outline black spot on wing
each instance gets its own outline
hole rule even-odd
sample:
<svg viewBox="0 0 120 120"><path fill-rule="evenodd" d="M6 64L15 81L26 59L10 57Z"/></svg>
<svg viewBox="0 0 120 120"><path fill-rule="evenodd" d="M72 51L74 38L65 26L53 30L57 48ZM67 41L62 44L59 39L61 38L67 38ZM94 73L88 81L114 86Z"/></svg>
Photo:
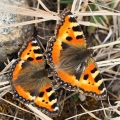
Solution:
<svg viewBox="0 0 120 120"><path fill-rule="evenodd" d="M93 68L95 69L91 70L91 73L95 73L97 70L97 68Z"/></svg>
<svg viewBox="0 0 120 120"><path fill-rule="evenodd" d="M57 104L55 102L51 107L54 109L56 106L57 108Z"/></svg>
<svg viewBox="0 0 120 120"><path fill-rule="evenodd" d="M32 51L36 54L41 54L42 53L41 49L35 49Z"/></svg>
<svg viewBox="0 0 120 120"><path fill-rule="evenodd" d="M74 26L72 27L73 31L75 31L78 32L76 31L80 32L81 31L80 26Z"/></svg>
<svg viewBox="0 0 120 120"><path fill-rule="evenodd" d="M36 43L32 43L32 46L38 46L38 44Z"/></svg>
<svg viewBox="0 0 120 120"><path fill-rule="evenodd" d="M101 85L97 88L102 91L104 87L104 84L102 82Z"/></svg>
<svg viewBox="0 0 120 120"><path fill-rule="evenodd" d="M88 79L89 75L87 74L85 74L83 79L86 80Z"/></svg>
<svg viewBox="0 0 120 120"><path fill-rule="evenodd" d="M75 18L74 17L70 17L69 20L69 22L77 22Z"/></svg>
<svg viewBox="0 0 120 120"><path fill-rule="evenodd" d="M95 77L95 82L97 82L102 79L102 77L100 73Z"/></svg>
<svg viewBox="0 0 120 120"><path fill-rule="evenodd" d="M32 61L35 60L31 57L28 57L27 59L28 61Z"/></svg>
<svg viewBox="0 0 120 120"><path fill-rule="evenodd" d="M44 96L44 92L40 92L39 97L43 97Z"/></svg>
<svg viewBox="0 0 120 120"><path fill-rule="evenodd" d="M36 60L41 60L42 58L42 56L38 56L40 57L36 57Z"/></svg>
<svg viewBox="0 0 120 120"><path fill-rule="evenodd" d="M77 34L76 39L82 39L83 37L83 35L78 35Z"/></svg>
<svg viewBox="0 0 120 120"><path fill-rule="evenodd" d="M62 42L62 45L61 45L63 49L66 49L70 47L69 45L64 42Z"/></svg>
<svg viewBox="0 0 120 120"><path fill-rule="evenodd" d="M50 88L46 89L46 93L47 92L53 91L52 90L51 86Z"/></svg>
<svg viewBox="0 0 120 120"><path fill-rule="evenodd" d="M68 36L67 35L66 40L71 41L72 39L72 37Z"/></svg>
<svg viewBox="0 0 120 120"><path fill-rule="evenodd" d="M49 101L51 101L55 99L55 96L53 92L49 97Z"/></svg>

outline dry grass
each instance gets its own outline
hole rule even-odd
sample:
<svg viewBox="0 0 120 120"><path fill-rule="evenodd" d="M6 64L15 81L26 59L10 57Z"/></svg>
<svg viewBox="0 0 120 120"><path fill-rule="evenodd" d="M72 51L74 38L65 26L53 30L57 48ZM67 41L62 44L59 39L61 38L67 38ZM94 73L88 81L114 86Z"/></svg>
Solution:
<svg viewBox="0 0 120 120"><path fill-rule="evenodd" d="M91 98L86 99L84 95L81 99L78 95L79 100L75 101L73 101L73 106L69 106L69 110L71 108L74 112L74 116L70 114L65 113L66 108L70 99L76 94L76 92L67 94L67 91L63 90L59 91L58 103L60 107L61 112L60 110L61 115L57 119L61 120L65 119L68 120L74 118L74 120L81 119L81 120L86 119L94 120L92 119L100 120L105 119L110 120L108 119L115 120L120 119L120 66L119 68L120 60L120 37L119 39L120 33L120 29L119 25L120 21L119 16L120 16L120 12L119 10L115 10L109 7L107 6L114 0L105 0L107 1L98 0L99 4L97 2L96 4L94 0L74 0L73 2L71 11L75 13L74 16L79 16L78 18L80 24L86 26L91 26L94 28L100 28L97 32L92 39L94 39L96 42L93 44L96 45L89 48L93 49L96 54L94 57L97 62L98 66L100 69L106 84L106 87L108 92L108 96L107 100L104 101L100 103L100 102L94 100L91 102ZM1 116L8 116L8 118L21 119L18 115L20 111L18 110L21 110L30 114L31 115L35 115L35 119L40 118L43 120L51 120L53 119L45 115L39 111L31 105L27 105L23 106L23 105L18 106L16 102L9 102L11 101L10 97L5 97L6 94L10 92L11 88L10 87L9 81L6 76L6 75L9 71L10 66L11 66L14 61L11 62L10 61L2 72L1 70L0 76L1 80L0 85L0 98L2 102L14 107L11 107L10 111L7 111L3 109L3 107L7 108L6 106L1 104L0 106ZM60 3L57 3L58 13L50 11L41 0L38 0L38 2L44 9L44 10L36 8L24 7L19 7L11 5L4 5L8 7L0 9L1 12L9 12L9 13L25 15L30 16L34 16L35 20L24 22L8 25L6 25L0 26L0 29L10 27L20 26L35 23L37 25L41 22L55 20L59 20L59 17L57 15L60 11ZM95 22L93 23L90 21L80 21L83 20L83 16L87 16L91 17L92 16ZM98 10L95 11L91 10L90 5L94 4ZM96 16L100 15L104 18L102 19L101 17L101 22L97 22L96 17ZM110 19L108 19L108 15L110 16L113 22L112 26L110 23ZM104 36L105 36L103 40L100 39L99 33ZM117 5L119 1L115 0L114 3L115 3L113 8ZM84 104L80 102L84 96L85 98ZM89 109L90 104L86 102L90 102L92 103L91 110ZM25 108L28 108L35 112L30 112ZM14 108L15 107L17 112L11 112ZM94 30L93 32L88 35L90 35L96 32ZM38 17L42 17L44 19L38 19ZM88 114L86 118L82 116L87 115ZM81 7L81 2L83 2L82 6ZM80 10L81 8L81 12L77 12ZM77 109L79 107L82 109ZM91 3L87 2L91 1ZM9 114L5 114L8 112ZM12 114L10 115L10 113L14 113ZM88 116L90 116L92 116L90 118ZM22 106L23 108L19 107ZM80 112L82 111L83 113Z"/></svg>

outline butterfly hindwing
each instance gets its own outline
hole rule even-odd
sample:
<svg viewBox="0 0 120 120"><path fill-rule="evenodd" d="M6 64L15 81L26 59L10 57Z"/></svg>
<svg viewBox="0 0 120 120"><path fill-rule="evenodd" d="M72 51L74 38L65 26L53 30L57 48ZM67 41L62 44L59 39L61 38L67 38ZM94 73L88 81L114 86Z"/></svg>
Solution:
<svg viewBox="0 0 120 120"><path fill-rule="evenodd" d="M39 47L36 39L34 37L26 42L25 43L20 51L18 56L19 56L18 60L16 60L16 61L12 66L10 74L10 81L14 95L14 97L22 102L31 103L31 102L36 105L39 110L39 107L42 111L44 108L44 112L51 115L55 115L58 113L57 100L55 96L55 92L52 88L52 85L50 79L46 76L48 76L48 73L46 69L45 70L45 65L46 63L43 57L41 48ZM45 94L43 95L41 97L41 94ZM48 90L49 88L49 92ZM51 97L52 95L52 99Z"/></svg>
<svg viewBox="0 0 120 120"><path fill-rule="evenodd" d="M51 86L49 85L44 85L44 87L40 90L39 94L35 99L35 104L39 107L41 107L47 110L48 109L49 111L53 111L50 113L53 114L53 115L57 113L56 111L58 111L57 103L57 99L55 99L55 95L53 90Z"/></svg>
<svg viewBox="0 0 120 120"><path fill-rule="evenodd" d="M78 86L80 90L82 90L85 95L92 96L96 98L96 99L100 99L101 100L106 98L106 89L104 85L102 76L99 71L93 58L92 57L88 57L86 67L85 65L85 69L83 73L81 74Z"/></svg>
<svg viewBox="0 0 120 120"><path fill-rule="evenodd" d="M60 18L61 18L56 28L55 33L55 37L53 37L48 41L47 45L46 54L47 62L50 66L55 71L54 78L60 85L66 89L71 90L75 90L79 88L80 91L85 94L88 95L95 97L97 99L104 99L106 96L106 89L104 86L103 80L101 75L94 60L93 59L90 55L91 54L91 50L87 49L87 46L86 41L80 26L75 18L69 10L66 9L61 13Z"/></svg>

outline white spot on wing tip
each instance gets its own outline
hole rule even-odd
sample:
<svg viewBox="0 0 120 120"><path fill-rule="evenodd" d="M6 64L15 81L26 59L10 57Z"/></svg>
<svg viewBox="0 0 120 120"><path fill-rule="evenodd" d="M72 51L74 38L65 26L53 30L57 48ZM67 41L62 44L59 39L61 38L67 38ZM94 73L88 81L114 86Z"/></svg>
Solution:
<svg viewBox="0 0 120 120"><path fill-rule="evenodd" d="M31 42L36 43L37 43L37 40L34 40Z"/></svg>
<svg viewBox="0 0 120 120"><path fill-rule="evenodd" d="M54 111L58 111L59 109L60 108L56 107L55 106Z"/></svg>
<svg viewBox="0 0 120 120"><path fill-rule="evenodd" d="M68 16L73 18L75 16L72 15L70 15Z"/></svg>
<svg viewBox="0 0 120 120"><path fill-rule="evenodd" d="M106 88L103 88L102 92L103 94L106 90Z"/></svg>

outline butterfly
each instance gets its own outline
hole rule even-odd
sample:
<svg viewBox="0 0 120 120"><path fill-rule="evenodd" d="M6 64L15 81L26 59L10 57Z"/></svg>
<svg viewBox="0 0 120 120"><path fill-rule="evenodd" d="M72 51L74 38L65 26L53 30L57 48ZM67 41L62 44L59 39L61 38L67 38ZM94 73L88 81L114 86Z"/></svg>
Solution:
<svg viewBox="0 0 120 120"><path fill-rule="evenodd" d="M47 69L45 69L46 62L43 56L42 51L42 50L38 44L37 40L34 38L32 38L23 44L23 45L18 54L18 58L19 57L13 64L11 68L10 75L10 81L12 88L14 96L14 98L20 100L21 102L29 104L32 103L39 109L49 115L56 115L58 112L57 100L55 96L55 92L52 88L51 80L46 76L48 76L48 72Z"/></svg>
<svg viewBox="0 0 120 120"><path fill-rule="evenodd" d="M66 89L73 91L78 90L84 94L89 96L93 96L95 98L99 100L107 98L106 97L106 89L103 82L103 79L97 67L97 65L94 60L91 56L91 50L87 48L87 43L82 30L81 29L81 28L77 21L71 12L67 9L66 9L61 13L60 18L60 20L56 27L55 32L55 37L53 37L48 41L45 54L46 55L47 63L48 63L50 67L54 69L54 78L60 86L64 87Z"/></svg>

